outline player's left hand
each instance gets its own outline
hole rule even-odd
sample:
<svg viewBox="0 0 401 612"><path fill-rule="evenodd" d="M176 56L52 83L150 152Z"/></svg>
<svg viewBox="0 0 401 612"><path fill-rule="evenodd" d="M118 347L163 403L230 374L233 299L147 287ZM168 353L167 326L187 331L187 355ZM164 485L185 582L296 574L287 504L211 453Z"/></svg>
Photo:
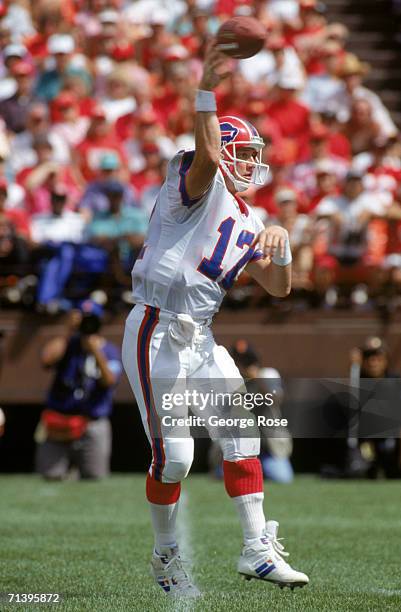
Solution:
<svg viewBox="0 0 401 612"><path fill-rule="evenodd" d="M208 45L205 54L203 68L203 74L199 85L199 89L208 90L213 90L222 81L228 77L233 72L234 66L233 60L219 50L216 40L212 40Z"/></svg>
<svg viewBox="0 0 401 612"><path fill-rule="evenodd" d="M277 250L281 258L284 257L286 244L289 239L288 233L286 229L280 226L273 226L268 227L264 230L256 237L252 246L257 246L258 249L262 251L265 259L273 257Z"/></svg>

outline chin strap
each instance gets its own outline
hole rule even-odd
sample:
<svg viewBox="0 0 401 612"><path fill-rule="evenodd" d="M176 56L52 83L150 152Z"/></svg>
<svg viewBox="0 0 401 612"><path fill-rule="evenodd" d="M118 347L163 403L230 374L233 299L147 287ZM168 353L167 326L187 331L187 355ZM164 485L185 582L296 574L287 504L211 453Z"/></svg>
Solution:
<svg viewBox="0 0 401 612"><path fill-rule="evenodd" d="M234 177L234 176L231 172L226 161L222 159L220 163L223 170L223 173L232 181L237 192L241 192L245 191L250 187L250 183L245 182L238 179Z"/></svg>

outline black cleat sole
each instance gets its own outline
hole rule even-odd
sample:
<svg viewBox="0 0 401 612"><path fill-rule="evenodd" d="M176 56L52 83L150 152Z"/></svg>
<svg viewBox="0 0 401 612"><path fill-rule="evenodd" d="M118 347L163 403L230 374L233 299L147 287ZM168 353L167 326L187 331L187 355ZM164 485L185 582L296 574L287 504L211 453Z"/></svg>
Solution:
<svg viewBox="0 0 401 612"><path fill-rule="evenodd" d="M240 577L241 576L243 580L249 581L253 579L258 580L278 586L280 589L289 588L290 588L292 592L295 588L302 588L308 584L309 583L303 583L299 582L289 583L279 582L271 580L266 580L257 576L254 576L246 574L240 573Z"/></svg>

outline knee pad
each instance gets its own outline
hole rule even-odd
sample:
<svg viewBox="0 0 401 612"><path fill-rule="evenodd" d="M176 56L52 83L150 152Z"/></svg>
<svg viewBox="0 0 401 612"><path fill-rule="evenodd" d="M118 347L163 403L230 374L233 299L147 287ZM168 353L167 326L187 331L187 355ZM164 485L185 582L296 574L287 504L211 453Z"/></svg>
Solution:
<svg viewBox="0 0 401 612"><path fill-rule="evenodd" d="M260 453L260 438L249 438L243 437L241 438L223 439L219 440L223 455L224 461L238 461L252 457L257 457Z"/></svg>
<svg viewBox="0 0 401 612"><path fill-rule="evenodd" d="M178 439L180 438L169 438L164 440L164 464L161 471L161 482L166 483L176 483L181 481L186 478L192 464L194 453L194 442L192 438Z"/></svg>

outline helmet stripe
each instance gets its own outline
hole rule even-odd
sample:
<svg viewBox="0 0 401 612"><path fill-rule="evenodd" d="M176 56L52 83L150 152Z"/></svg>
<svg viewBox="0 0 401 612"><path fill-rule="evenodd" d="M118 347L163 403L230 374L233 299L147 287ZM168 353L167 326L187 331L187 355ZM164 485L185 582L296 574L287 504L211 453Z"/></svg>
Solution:
<svg viewBox="0 0 401 612"><path fill-rule="evenodd" d="M249 126L248 122L238 117L231 117L239 122L245 127L248 132L250 139L252 139L252 133L249 127Z"/></svg>

